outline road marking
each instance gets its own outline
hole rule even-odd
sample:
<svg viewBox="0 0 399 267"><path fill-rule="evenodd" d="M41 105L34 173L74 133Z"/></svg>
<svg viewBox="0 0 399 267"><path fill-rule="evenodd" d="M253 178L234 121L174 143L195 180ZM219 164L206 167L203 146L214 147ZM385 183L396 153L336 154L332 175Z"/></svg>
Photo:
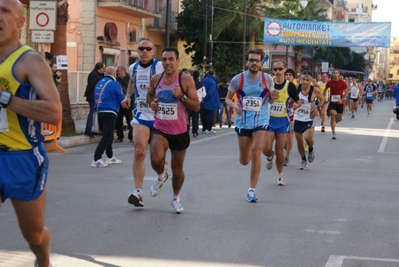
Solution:
<svg viewBox="0 0 399 267"><path fill-rule="evenodd" d="M325 266L326 267L342 267L343 262L345 259L352 260L374 261L384 262L388 262L399 263L399 259L388 259L380 258L362 257L348 256L334 255L330 255L330 256Z"/></svg>
<svg viewBox="0 0 399 267"><path fill-rule="evenodd" d="M318 230L306 229L305 231L309 233L316 233L320 234L333 235L337 235L342 233L339 231L334 231L322 230Z"/></svg>
<svg viewBox="0 0 399 267"><path fill-rule="evenodd" d="M384 153L385 149L390 133L392 125L394 121L394 120L392 117L388 125L386 130L385 131L384 136L381 143L379 148L378 153Z"/></svg>

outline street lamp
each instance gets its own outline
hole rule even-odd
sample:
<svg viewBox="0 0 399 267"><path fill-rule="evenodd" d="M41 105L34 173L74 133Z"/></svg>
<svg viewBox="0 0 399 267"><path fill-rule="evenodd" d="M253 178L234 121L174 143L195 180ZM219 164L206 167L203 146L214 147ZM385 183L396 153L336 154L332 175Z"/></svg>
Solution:
<svg viewBox="0 0 399 267"><path fill-rule="evenodd" d="M303 9L307 7L306 6L308 5L308 0L301 0L300 3ZM288 51L289 45L286 45L286 63L288 69ZM289 13L289 15L288 19L292 18L291 17L291 13Z"/></svg>

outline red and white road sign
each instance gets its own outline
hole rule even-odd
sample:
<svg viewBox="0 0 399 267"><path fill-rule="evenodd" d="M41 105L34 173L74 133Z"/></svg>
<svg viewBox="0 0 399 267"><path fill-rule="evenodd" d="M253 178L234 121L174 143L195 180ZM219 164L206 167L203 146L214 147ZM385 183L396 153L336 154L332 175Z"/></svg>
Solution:
<svg viewBox="0 0 399 267"><path fill-rule="evenodd" d="M56 30L56 1L30 1L30 21L29 26L31 30Z"/></svg>

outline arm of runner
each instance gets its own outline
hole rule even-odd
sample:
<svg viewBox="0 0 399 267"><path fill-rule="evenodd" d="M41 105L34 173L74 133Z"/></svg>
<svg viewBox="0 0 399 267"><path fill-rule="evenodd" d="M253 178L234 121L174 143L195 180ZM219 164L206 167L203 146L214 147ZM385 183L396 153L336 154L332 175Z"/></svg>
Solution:
<svg viewBox="0 0 399 267"><path fill-rule="evenodd" d="M129 81L125 97L122 101L121 104L123 108L127 108L128 109L130 108L132 104L131 101L131 97L134 92L134 83L132 78L130 78Z"/></svg>
<svg viewBox="0 0 399 267"><path fill-rule="evenodd" d="M176 85L174 92L175 91L176 91L175 96L181 100L183 102L184 106L194 111L199 111L200 107L200 103L199 102L195 84L194 80L190 75L183 73L181 78L182 80L181 82L183 87L183 91L180 89L180 85ZM183 94L184 90L185 94Z"/></svg>
<svg viewBox="0 0 399 267"><path fill-rule="evenodd" d="M148 102L151 106L151 108L153 111L157 111L158 109L158 101L156 97L155 91L155 87L162 76L159 74L156 75L155 75L151 78L149 88L148 86L147 100L147 104Z"/></svg>
<svg viewBox="0 0 399 267"><path fill-rule="evenodd" d="M241 107L238 106L233 100L234 95L235 93L231 91L228 91L225 102L226 102L226 104L232 108L235 112L237 112L238 115L241 115L242 113L242 111Z"/></svg>
<svg viewBox="0 0 399 267"><path fill-rule="evenodd" d="M62 117L62 107L59 95L54 83L50 67L45 61L43 56L35 52L29 52L24 55L21 58L15 65L15 75L21 82L28 83L33 87L39 99L23 99L17 96L13 95L7 108L23 116L33 120L57 125L60 121ZM0 86L0 93L3 92L4 88Z"/></svg>

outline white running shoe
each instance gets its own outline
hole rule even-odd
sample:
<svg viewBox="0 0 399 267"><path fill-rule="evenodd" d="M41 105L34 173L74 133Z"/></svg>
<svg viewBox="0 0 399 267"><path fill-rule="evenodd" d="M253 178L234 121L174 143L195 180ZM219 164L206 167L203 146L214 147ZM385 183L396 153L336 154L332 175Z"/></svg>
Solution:
<svg viewBox="0 0 399 267"><path fill-rule="evenodd" d="M100 159L96 161L93 160L91 166L92 167L100 167L100 168L104 167L108 167L108 163L105 162Z"/></svg>
<svg viewBox="0 0 399 267"><path fill-rule="evenodd" d="M315 152L313 149L313 151L308 153L308 159L309 163L312 163L314 161L315 157Z"/></svg>
<svg viewBox="0 0 399 267"><path fill-rule="evenodd" d="M285 186L285 181L284 183L282 174L277 174L277 179L276 177L277 181L276 185L281 186Z"/></svg>
<svg viewBox="0 0 399 267"><path fill-rule="evenodd" d="M177 198L172 200L172 204L171 202L173 209L173 213L176 214L183 214L185 213L184 209L181 204L180 202L180 198L179 197Z"/></svg>
<svg viewBox="0 0 399 267"><path fill-rule="evenodd" d="M112 158L107 158L106 161L107 164L120 164L121 162L121 160L117 159L113 156Z"/></svg>
<svg viewBox="0 0 399 267"><path fill-rule="evenodd" d="M165 162L164 169L164 173L163 180L161 181L158 179L155 180L150 189L150 195L153 197L155 197L162 193L162 188L163 184L167 181L168 177L169 177L167 172L168 166Z"/></svg>
<svg viewBox="0 0 399 267"><path fill-rule="evenodd" d="M273 166L273 156L271 160L269 160L266 156L266 168L267 170L271 170Z"/></svg>
<svg viewBox="0 0 399 267"><path fill-rule="evenodd" d="M307 169L307 165L308 165L306 160L302 160L300 166L301 167L298 169L303 170Z"/></svg>
<svg viewBox="0 0 399 267"><path fill-rule="evenodd" d="M128 199L128 203L133 205L137 207L143 207L144 205L143 201L143 197L141 193L139 191L135 190L134 192L129 195Z"/></svg>

